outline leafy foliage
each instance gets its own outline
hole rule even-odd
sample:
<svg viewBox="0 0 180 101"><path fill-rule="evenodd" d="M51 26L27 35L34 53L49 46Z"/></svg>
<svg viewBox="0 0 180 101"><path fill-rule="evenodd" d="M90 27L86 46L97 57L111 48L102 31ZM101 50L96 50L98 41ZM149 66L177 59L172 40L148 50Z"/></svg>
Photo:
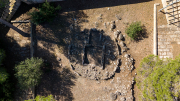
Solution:
<svg viewBox="0 0 180 101"><path fill-rule="evenodd" d="M27 60L21 62L20 64L15 67L15 71L16 71L15 77L18 79L19 87L22 89L26 89L33 86L37 85L39 82L41 77L40 76L42 75L42 71L40 67L43 65L43 60L38 58L33 58L29 59L25 59Z"/></svg>
<svg viewBox="0 0 180 101"><path fill-rule="evenodd" d="M0 0L0 8L6 7L5 6L8 2L8 0Z"/></svg>
<svg viewBox="0 0 180 101"><path fill-rule="evenodd" d="M0 64L1 66L3 59L4 61L5 55L5 51L1 49L0 50Z"/></svg>
<svg viewBox="0 0 180 101"><path fill-rule="evenodd" d="M5 51L1 49L0 48L0 101L12 101L13 99L14 85L13 87L14 83L12 79L4 67L1 66L1 65L3 62L4 59L5 61L5 55L6 57L5 52Z"/></svg>
<svg viewBox="0 0 180 101"><path fill-rule="evenodd" d="M143 29L142 30L141 22L134 22L132 23L128 26L128 27L125 32L126 32L129 37L134 40L136 40L139 36L141 33Z"/></svg>
<svg viewBox="0 0 180 101"><path fill-rule="evenodd" d="M37 25L47 21L50 22L48 21L52 21L52 20L56 15L55 11L56 13L56 11L61 9L61 7L59 5L55 8L53 5L48 2L44 2L46 3L43 3L41 7L38 9L33 8L33 11L30 13L29 13L31 16L31 21L36 24L37 24Z"/></svg>
<svg viewBox="0 0 180 101"><path fill-rule="evenodd" d="M0 84L4 84L2 83L5 82L7 79L9 75L4 68L0 67Z"/></svg>
<svg viewBox="0 0 180 101"><path fill-rule="evenodd" d="M162 101L166 100L169 101L173 101L174 96L175 97L180 98L180 56L178 57L174 60L169 60L171 59L164 61L160 60L158 57L151 55L142 60L141 63L140 67L138 70L138 74L136 78L137 85L140 90L141 90L143 94L142 99L149 100Z"/></svg>
<svg viewBox="0 0 180 101"><path fill-rule="evenodd" d="M35 101L56 101L53 97L52 95L46 96L48 97L41 96L37 95L39 96L36 96ZM34 101L31 99L27 100L24 101Z"/></svg>
<svg viewBox="0 0 180 101"><path fill-rule="evenodd" d="M2 61L4 60L5 56L5 51L1 49L0 52L0 84L1 84L6 81L7 77L8 79L8 74L5 69L1 67Z"/></svg>

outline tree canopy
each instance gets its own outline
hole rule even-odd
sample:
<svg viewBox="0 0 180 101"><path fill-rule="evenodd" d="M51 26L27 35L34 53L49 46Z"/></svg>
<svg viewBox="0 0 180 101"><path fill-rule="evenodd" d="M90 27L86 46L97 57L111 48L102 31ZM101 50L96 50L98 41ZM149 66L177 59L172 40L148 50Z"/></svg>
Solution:
<svg viewBox="0 0 180 101"><path fill-rule="evenodd" d="M157 56L151 55L142 60L139 68L138 71L136 79L137 85L138 87L142 92L141 100L161 101L167 100L168 101L173 101L173 99L180 99L180 56L178 57L174 60L168 59L166 61L160 60Z"/></svg>
<svg viewBox="0 0 180 101"><path fill-rule="evenodd" d="M15 67L15 71L16 71L15 77L18 79L18 83L21 89L26 89L30 87L36 86L39 82L42 74L42 71L40 67L43 65L43 60L38 58L33 58L29 59L25 59L27 60L21 62L20 64Z"/></svg>

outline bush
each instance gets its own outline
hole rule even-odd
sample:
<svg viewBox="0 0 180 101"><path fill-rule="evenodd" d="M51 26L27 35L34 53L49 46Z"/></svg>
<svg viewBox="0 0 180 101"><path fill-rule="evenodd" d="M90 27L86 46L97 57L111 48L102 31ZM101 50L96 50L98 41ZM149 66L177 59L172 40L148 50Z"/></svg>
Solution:
<svg viewBox="0 0 180 101"><path fill-rule="evenodd" d="M39 96L40 95L36 96L35 101L56 101L53 97L52 95L47 96L49 97ZM27 100L24 101L34 101L31 99Z"/></svg>
<svg viewBox="0 0 180 101"><path fill-rule="evenodd" d="M38 9L33 8L33 11L30 13L28 14L31 15L31 21L37 25L47 21L50 22L48 21L52 21L52 20L56 15L55 11L56 13L56 11L61 9L61 7L59 5L55 8L53 5L48 2L46 2L42 4L42 6Z"/></svg>
<svg viewBox="0 0 180 101"><path fill-rule="evenodd" d="M1 66L2 62L4 59L6 55L5 56L5 51L1 49L0 50L0 64Z"/></svg>
<svg viewBox="0 0 180 101"><path fill-rule="evenodd" d="M171 60L163 61L158 58L158 57L151 55L142 60L140 66L140 67L138 70L138 74L136 78L137 85L140 90L141 90L143 94L141 97L142 99L146 100L150 101L148 100L165 101L163 100L172 101L176 97L180 99L180 56L175 59L176 60Z"/></svg>
<svg viewBox="0 0 180 101"><path fill-rule="evenodd" d="M8 2L8 0L0 0L0 8L6 7L5 6Z"/></svg>
<svg viewBox="0 0 180 101"><path fill-rule="evenodd" d="M5 57L5 51L1 49L0 50L0 101L13 101L14 87L14 82L11 77L10 73L9 75L5 68L1 66L2 63Z"/></svg>
<svg viewBox="0 0 180 101"><path fill-rule="evenodd" d="M1 67L1 65L5 57L5 51L1 49L0 50L0 84L1 84L6 81L7 77L8 79L8 74L5 69Z"/></svg>
<svg viewBox="0 0 180 101"><path fill-rule="evenodd" d="M4 68L0 67L0 84L3 84L7 79L9 75Z"/></svg>
<svg viewBox="0 0 180 101"><path fill-rule="evenodd" d="M22 89L26 89L30 87L36 86L39 82L41 77L40 77L42 74L42 70L40 68L43 64L43 60L41 59L36 58L32 58L30 59L26 59L26 60L21 62L20 64L15 67L16 74L15 75L15 76L18 80L19 87Z"/></svg>
<svg viewBox="0 0 180 101"><path fill-rule="evenodd" d="M129 37L134 40L136 40L139 36L141 33L143 29L142 30L141 22L134 22L132 23L128 26L128 27L125 32L126 32Z"/></svg>

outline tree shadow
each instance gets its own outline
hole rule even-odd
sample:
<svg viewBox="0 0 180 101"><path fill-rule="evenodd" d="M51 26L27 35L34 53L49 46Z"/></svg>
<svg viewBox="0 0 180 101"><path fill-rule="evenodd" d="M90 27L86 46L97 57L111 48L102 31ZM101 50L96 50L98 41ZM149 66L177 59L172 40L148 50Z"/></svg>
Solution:
<svg viewBox="0 0 180 101"><path fill-rule="evenodd" d="M39 85L36 88L36 95L47 96L51 94L58 100L58 99L66 101L72 101L74 99L73 96L72 92L71 91L72 86L76 85L75 84L74 79L75 81L76 77L73 73L71 73L69 69L65 68L63 68L62 72L58 72L57 70L52 70L47 73L44 74Z"/></svg>
<svg viewBox="0 0 180 101"><path fill-rule="evenodd" d="M148 34L149 34L147 31L146 27L143 25L142 26L142 30L138 36L137 40L136 38L136 42L137 42L144 39L144 38L148 38Z"/></svg>
<svg viewBox="0 0 180 101"><path fill-rule="evenodd" d="M0 37L0 49L4 49L5 51L6 56L4 61L2 67L5 67L6 70L9 75L9 77L6 83L8 84L4 84L4 85L6 89L6 93L14 100L14 99L18 99L22 94L19 88L18 86L17 88L17 80L14 75L15 74L14 67L19 63L22 61L26 60L25 59L30 57L29 52L28 54L29 50L29 45L24 45L26 46L21 47L14 38L8 36L7 33L8 33L10 28L3 26L5 25L0 24L0 28L1 32ZM4 100L11 100L7 98L7 99ZM3 96L2 98L5 96L1 95Z"/></svg>
<svg viewBox="0 0 180 101"><path fill-rule="evenodd" d="M69 11L79 10L90 9L101 8L106 7L110 7L122 5L134 4L139 3L153 1L151 0L97 0L99 1L95 0L72 0L74 1L70 0L65 0L57 3L63 6L62 7L68 10Z"/></svg>

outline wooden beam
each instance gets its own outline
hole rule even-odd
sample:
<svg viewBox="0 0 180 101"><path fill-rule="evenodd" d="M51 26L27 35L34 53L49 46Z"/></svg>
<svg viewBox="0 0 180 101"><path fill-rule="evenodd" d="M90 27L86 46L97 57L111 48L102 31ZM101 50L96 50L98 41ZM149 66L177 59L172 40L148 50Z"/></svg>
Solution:
<svg viewBox="0 0 180 101"><path fill-rule="evenodd" d="M11 28L20 34L25 37L30 37L30 35L22 31L8 22L4 20L1 18L0 17L0 22Z"/></svg>
<svg viewBox="0 0 180 101"><path fill-rule="evenodd" d="M21 21L17 21L14 20L10 22L13 23L29 23L31 21L29 20Z"/></svg>

